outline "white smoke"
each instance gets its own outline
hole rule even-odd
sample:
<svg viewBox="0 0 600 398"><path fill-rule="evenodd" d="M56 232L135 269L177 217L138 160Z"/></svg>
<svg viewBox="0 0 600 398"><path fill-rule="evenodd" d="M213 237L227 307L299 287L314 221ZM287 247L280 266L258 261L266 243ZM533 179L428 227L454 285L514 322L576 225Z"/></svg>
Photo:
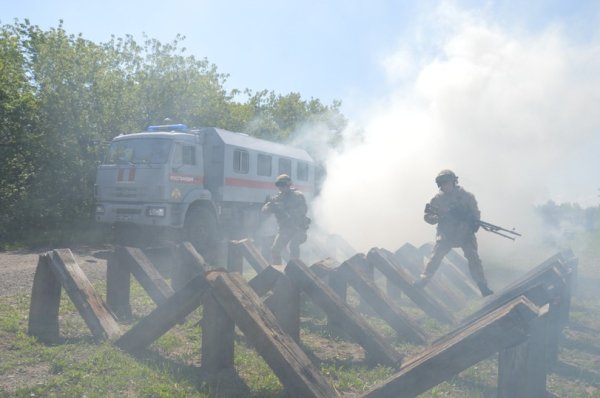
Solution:
<svg viewBox="0 0 600 398"><path fill-rule="evenodd" d="M436 29L420 28L414 35L414 46L405 43L381 62L391 79L389 97L372 107L363 115L348 115L359 120L365 131L363 140L348 142L342 153L332 153L327 164L328 176L314 210L323 227L344 237L359 250L382 246L394 250L406 242L418 244L434 239L434 228L424 223L422 218L424 205L438 191L433 180L441 169L452 168L459 176L459 183L477 196L483 220L519 229L532 240L538 233L530 216L532 206L552 199L559 202L580 200L584 205L594 205L598 190L595 175L599 165L595 153L599 149L600 115L600 43L575 44L568 41L560 27L552 26L536 34L503 30L471 14L444 5L432 16L421 22ZM481 231L478 235L483 245L491 239L497 247L514 243L498 237L488 237Z"/></svg>

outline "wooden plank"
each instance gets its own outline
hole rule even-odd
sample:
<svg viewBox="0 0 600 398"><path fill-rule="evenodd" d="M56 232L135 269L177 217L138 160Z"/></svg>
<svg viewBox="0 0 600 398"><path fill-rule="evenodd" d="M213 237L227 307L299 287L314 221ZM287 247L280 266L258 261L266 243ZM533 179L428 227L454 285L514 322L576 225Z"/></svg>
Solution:
<svg viewBox="0 0 600 398"><path fill-rule="evenodd" d="M369 252L366 259L370 262L392 282L396 284L413 302L427 314L441 322L450 324L454 323L454 318L440 303L424 290L413 286L415 280L407 272L391 263L385 254L380 251L380 249L373 248Z"/></svg>
<svg viewBox="0 0 600 398"><path fill-rule="evenodd" d="M278 279L273 289L273 294L266 299L265 303L275 316L278 322L284 331L297 342L300 343L300 291L290 280L286 275Z"/></svg>
<svg viewBox="0 0 600 398"><path fill-rule="evenodd" d="M129 270L148 294L153 301L158 305L163 303L173 294L173 290L154 266L141 249L130 247L119 247L115 250L120 263L126 265Z"/></svg>
<svg viewBox="0 0 600 398"><path fill-rule="evenodd" d="M188 282L198 275L202 274L211 268L201 255L196 250L190 242L184 242L177 246L175 252L175 259L176 265L174 268L171 284L173 290L179 290Z"/></svg>
<svg viewBox="0 0 600 398"><path fill-rule="evenodd" d="M363 273L367 261L363 254L358 254L347 260L341 265L340 270L348 282L375 311L402 337L415 344L428 344L428 338L425 332L404 312L391 301L375 284L368 276Z"/></svg>
<svg viewBox="0 0 600 398"><path fill-rule="evenodd" d="M325 244L328 252L332 254L334 258L340 261L344 260L352 256L358 252L345 240L339 235L332 234L327 236Z"/></svg>
<svg viewBox="0 0 600 398"><path fill-rule="evenodd" d="M126 265L119 262L119 258L114 251L108 259L107 263L106 280L106 302L108 306L119 320L128 320L132 318L132 312L130 302L130 284L131 280L129 268Z"/></svg>
<svg viewBox="0 0 600 398"><path fill-rule="evenodd" d="M183 288L176 292L135 325L114 343L120 348L127 351L136 351L142 349L156 340L198 307L201 303L202 296L209 287L209 285L204 275L199 275L186 284Z"/></svg>
<svg viewBox="0 0 600 398"><path fill-rule="evenodd" d="M52 344L58 343L60 339L59 330L59 321L58 316L60 304L61 290L61 285L48 263L48 253L40 254L33 282L28 323L28 335L37 337L39 341Z"/></svg>
<svg viewBox="0 0 600 398"><path fill-rule="evenodd" d="M474 319L478 318L511 300L523 294L531 288L542 283L549 294L554 291L556 293L550 296L556 296L564 286L565 282L561 270L561 262L558 257L554 256L552 258L535 268L535 272L529 272L519 278L497 293L486 300L481 307L463 320L462 323L469 323ZM547 302L536 302L535 305L543 305Z"/></svg>
<svg viewBox="0 0 600 398"><path fill-rule="evenodd" d="M201 322L202 330L201 363L203 371L210 374L215 374L234 367L235 323L219 303L209 289L202 298L203 310L203 317Z"/></svg>
<svg viewBox="0 0 600 398"><path fill-rule="evenodd" d="M285 266L281 265L269 265L266 269L257 274L255 277L251 279L249 283L250 285L257 295L263 296L270 291L281 277L285 276L284 271Z"/></svg>
<svg viewBox="0 0 600 398"><path fill-rule="evenodd" d="M547 332L551 327L551 322L547 314L531 321L530 330L530 337L523 343L500 350L498 360L498 398L520 398L543 397L547 396L546 386L547 376Z"/></svg>
<svg viewBox="0 0 600 398"><path fill-rule="evenodd" d="M273 315L265 306L239 273L223 273L211 282L213 294L216 299L237 325L257 351L262 356L281 382L289 396L296 397L336 397L337 393L328 383L326 379L311 362L295 341L283 331Z"/></svg>
<svg viewBox="0 0 600 398"><path fill-rule="evenodd" d="M243 273L243 265L244 261L242 253L237 248L237 241L228 241L228 245L227 250L228 248L227 265L227 270L231 272L237 272L241 274Z"/></svg>
<svg viewBox="0 0 600 398"><path fill-rule="evenodd" d="M424 392L505 348L526 341L530 331L530 322L537 317L544 315L544 310L539 308L525 298L519 297L480 319L474 322L461 333L442 340L437 344L426 350L403 365L399 372L366 392L360 397L367 398L402 398L414 397Z"/></svg>
<svg viewBox="0 0 600 398"><path fill-rule="evenodd" d="M331 321L337 324L337 329L342 331L363 347L369 360L388 366L398 367L401 361L401 355L394 350L357 312L346 303L328 286L315 275L308 267L298 260L293 260L288 263L285 271L292 281L298 287L325 312Z"/></svg>
<svg viewBox="0 0 600 398"><path fill-rule="evenodd" d="M519 297L524 297L535 305L541 307L547 304L550 296L546 288L542 283L531 287L523 291L523 294L512 299L514 300ZM474 322L491 312L512 301L509 300L489 311L483 313L478 317L468 317L468 321L463 321L451 331L445 335L433 341L431 344L434 345L438 344L441 340L450 338L455 335L459 335ZM543 316L548 317L548 312Z"/></svg>
<svg viewBox="0 0 600 398"><path fill-rule="evenodd" d="M265 269L270 265L268 261L264 258L251 239L243 239L238 241L232 241L231 243L254 269L258 274Z"/></svg>
<svg viewBox="0 0 600 398"><path fill-rule="evenodd" d="M119 326L108 308L100 296L97 294L86 276L74 259L73 255L69 249L56 249L48 253L48 262L55 275L69 296L71 300L83 318L96 340L100 341L117 337L120 333Z"/></svg>
<svg viewBox="0 0 600 398"><path fill-rule="evenodd" d="M340 263L333 258L329 257L321 260L314 263L310 266L311 271L315 273L319 278L326 280L332 272L333 272L339 267Z"/></svg>

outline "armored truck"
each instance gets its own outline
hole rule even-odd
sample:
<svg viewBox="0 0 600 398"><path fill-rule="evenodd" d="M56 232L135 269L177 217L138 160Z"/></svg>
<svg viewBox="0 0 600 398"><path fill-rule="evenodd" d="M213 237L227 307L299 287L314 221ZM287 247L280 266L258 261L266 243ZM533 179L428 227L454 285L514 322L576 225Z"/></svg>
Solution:
<svg viewBox="0 0 600 398"><path fill-rule="evenodd" d="M273 182L278 174L291 175L295 186L309 199L314 195L315 177L313 160L305 150L214 127L191 129L182 124L148 126L147 131L116 136L111 142L104 160L97 170L95 189L96 206L95 218L98 223L112 224L124 239L136 233L170 230L179 239L190 241L202 255L208 255L222 237L238 238L251 235L259 228L261 220L260 209L266 198L277 192Z"/></svg>

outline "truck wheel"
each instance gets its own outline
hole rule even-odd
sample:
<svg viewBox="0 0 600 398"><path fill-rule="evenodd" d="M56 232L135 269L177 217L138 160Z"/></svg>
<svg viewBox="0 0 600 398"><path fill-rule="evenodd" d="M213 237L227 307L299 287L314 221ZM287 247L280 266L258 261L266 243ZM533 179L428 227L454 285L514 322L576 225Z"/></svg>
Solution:
<svg viewBox="0 0 600 398"><path fill-rule="evenodd" d="M219 239L219 231L216 217L213 212L206 208L200 207L192 207L189 211L186 217L185 224L185 239L189 241L204 258L210 264L214 264L217 258L217 247Z"/></svg>

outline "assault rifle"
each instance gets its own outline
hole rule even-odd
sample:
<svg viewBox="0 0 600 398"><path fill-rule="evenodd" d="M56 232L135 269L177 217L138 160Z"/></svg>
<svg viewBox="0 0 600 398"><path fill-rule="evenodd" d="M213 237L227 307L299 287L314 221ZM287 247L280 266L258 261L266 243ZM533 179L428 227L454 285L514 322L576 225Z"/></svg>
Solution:
<svg viewBox="0 0 600 398"><path fill-rule="evenodd" d="M514 230L514 228L511 230L480 220L476 221L480 227L486 231L491 232L506 238L514 241L517 237L522 235ZM506 234L511 234L512 236L508 235ZM505 232L505 234L501 232Z"/></svg>
<svg viewBox="0 0 600 398"><path fill-rule="evenodd" d="M522 236L520 233L516 232L514 228L510 230L497 225L493 224L480 220L473 220L474 224L480 227L486 231L491 232L506 238L514 241L517 237ZM466 217L463 212L461 212L457 209L453 208L448 211L448 215L456 219L465 219ZM436 215L441 218L439 211L436 207L426 204L425 213L430 214Z"/></svg>

